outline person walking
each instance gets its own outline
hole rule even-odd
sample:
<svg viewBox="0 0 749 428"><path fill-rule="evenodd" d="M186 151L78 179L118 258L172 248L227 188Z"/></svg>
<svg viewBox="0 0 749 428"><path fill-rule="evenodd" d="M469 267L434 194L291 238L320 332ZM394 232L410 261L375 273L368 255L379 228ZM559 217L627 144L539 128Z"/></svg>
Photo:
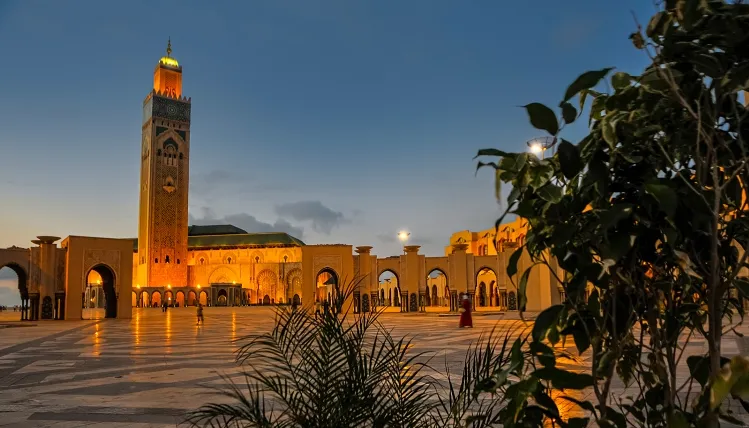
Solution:
<svg viewBox="0 0 749 428"><path fill-rule="evenodd" d="M198 303L197 310L197 325L199 325L204 324L203 307L201 303Z"/></svg>
<svg viewBox="0 0 749 428"><path fill-rule="evenodd" d="M461 303L461 307L458 312L461 312L459 323L459 328L470 327L472 328L471 304L469 299L467 295L464 295Z"/></svg>

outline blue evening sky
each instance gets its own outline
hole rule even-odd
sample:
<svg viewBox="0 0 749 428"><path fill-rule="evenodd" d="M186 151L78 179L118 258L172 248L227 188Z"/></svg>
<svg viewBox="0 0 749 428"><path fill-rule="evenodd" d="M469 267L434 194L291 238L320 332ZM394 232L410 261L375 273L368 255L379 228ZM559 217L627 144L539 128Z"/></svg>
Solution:
<svg viewBox="0 0 749 428"><path fill-rule="evenodd" d="M184 66L183 93L193 99L192 115L190 212L195 223L232 223L251 231L284 230L310 243L344 243L373 246L379 257L399 254L396 231L406 228L427 255L441 255L451 232L491 228L499 210L493 195L493 176L487 171L474 176L476 150L491 147L522 151L527 140L540 135L517 106L537 101L556 106L567 85L582 71L610 66L637 73L648 59L632 47L627 37L635 27L633 12L644 25L655 9L650 0L614 1L370 0L206 2L192 1L71 1L1 0L0 5L0 246L28 246L35 235L136 237L142 99L152 87L152 71L171 37L174 57ZM566 135L576 141L584 130L576 127Z"/></svg>

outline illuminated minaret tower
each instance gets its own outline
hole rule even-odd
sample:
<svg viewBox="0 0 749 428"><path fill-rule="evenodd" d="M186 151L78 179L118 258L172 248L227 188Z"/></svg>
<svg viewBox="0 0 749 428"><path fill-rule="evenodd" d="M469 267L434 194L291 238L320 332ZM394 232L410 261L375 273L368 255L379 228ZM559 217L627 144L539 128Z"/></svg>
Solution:
<svg viewBox="0 0 749 428"><path fill-rule="evenodd" d="M143 104L142 139L137 274L136 285L149 287L186 286L188 278L187 261L188 204L191 100L182 96L182 69L177 60L171 57L171 41L169 40L166 56L160 59L155 69L153 89L146 97Z"/></svg>

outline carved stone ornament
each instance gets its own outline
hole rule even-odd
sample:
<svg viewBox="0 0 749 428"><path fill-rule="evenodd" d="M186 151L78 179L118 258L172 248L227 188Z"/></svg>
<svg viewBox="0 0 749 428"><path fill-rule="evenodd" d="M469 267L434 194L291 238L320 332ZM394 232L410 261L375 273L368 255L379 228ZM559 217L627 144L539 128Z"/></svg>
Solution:
<svg viewBox="0 0 749 428"><path fill-rule="evenodd" d="M330 268L335 271L338 276L339 276L338 280L341 280L340 276L341 274L342 264L341 255L331 255L329 256L316 256L313 261L313 271L316 276L322 269L326 268Z"/></svg>
<svg viewBox="0 0 749 428"><path fill-rule="evenodd" d="M114 273L115 277L119 276L121 254L119 250L88 249L84 251L83 264L83 268L81 273L82 277L81 280L84 285L86 282L86 276L91 268L101 264L108 266Z"/></svg>

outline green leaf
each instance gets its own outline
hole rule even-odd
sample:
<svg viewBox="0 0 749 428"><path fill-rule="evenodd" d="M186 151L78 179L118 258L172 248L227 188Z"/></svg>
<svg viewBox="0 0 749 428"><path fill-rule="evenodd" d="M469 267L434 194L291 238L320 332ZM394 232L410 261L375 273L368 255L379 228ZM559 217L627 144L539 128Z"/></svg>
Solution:
<svg viewBox="0 0 749 428"><path fill-rule="evenodd" d="M577 111L574 106L568 102L564 102L561 106L562 110L562 116L564 120L567 124L573 123L577 117Z"/></svg>
<svg viewBox="0 0 749 428"><path fill-rule="evenodd" d="M555 388L562 389L569 389L580 390L593 386L593 378L591 375L583 373L576 373L564 370L554 367L544 367L533 372L532 375L539 379L546 380L550 380Z"/></svg>
<svg viewBox="0 0 749 428"><path fill-rule="evenodd" d="M618 142L616 132L616 122L610 119L610 116L605 116L601 124L602 131L602 135L604 139L609 145L612 150L613 150Z"/></svg>
<svg viewBox="0 0 749 428"><path fill-rule="evenodd" d="M577 94L584 90L590 89L596 86L613 68L613 67L598 70L585 72L578 77L566 90L563 102L567 102L568 101Z"/></svg>
<svg viewBox="0 0 749 428"><path fill-rule="evenodd" d="M546 345L540 342L530 342L530 350L543 366L548 367L554 367L556 362L555 355L553 349Z"/></svg>
<svg viewBox="0 0 749 428"><path fill-rule="evenodd" d="M591 108L589 125L593 120L598 121L603 118L603 113L605 109L605 104L608 97L605 95L601 95L594 98Z"/></svg>
<svg viewBox="0 0 749 428"><path fill-rule="evenodd" d="M622 72L616 72L612 77L612 86L617 90L621 90L629 87L632 79L628 73Z"/></svg>
<svg viewBox="0 0 749 428"><path fill-rule="evenodd" d="M599 224L601 231L605 232L612 227L616 226L621 219L627 218L632 214L633 206L632 204L623 203L619 203L606 210L601 212L599 216Z"/></svg>
<svg viewBox="0 0 749 428"><path fill-rule="evenodd" d="M539 313L534 323L532 331L532 336L534 341L542 341L546 336L549 329L556 326L559 316L564 308L564 305L553 305Z"/></svg>
<svg viewBox="0 0 749 428"><path fill-rule="evenodd" d="M736 278L734 282L734 285L737 289L744 297L745 299L749 299L749 282L747 279L743 278Z"/></svg>
<svg viewBox="0 0 749 428"><path fill-rule="evenodd" d="M556 135L559 130L559 125L558 120L554 112L546 106L540 103L530 103L530 104L523 106L527 111L531 124L537 129L545 130L552 135Z"/></svg>
<svg viewBox="0 0 749 428"><path fill-rule="evenodd" d="M646 29L646 35L650 38L654 38L655 36L662 35L664 31L666 26L670 24L671 20L671 15L664 11L660 11L653 16L650 21Z"/></svg>
<svg viewBox="0 0 749 428"><path fill-rule="evenodd" d="M713 380L710 390L710 408L714 410L722 404L724 400L732 391L738 382L742 382L736 390L745 391L749 391L749 385L744 385L744 382L749 382L749 358L741 356L735 356L724 366ZM748 396L739 396L740 398L744 399Z"/></svg>
<svg viewBox="0 0 749 428"><path fill-rule="evenodd" d="M672 80L674 85L679 85L683 78L683 73L670 67L659 67L657 68L650 68L640 76L640 84L641 84L652 91L661 92L667 91L671 88Z"/></svg>
<svg viewBox="0 0 749 428"><path fill-rule="evenodd" d="M521 313L526 310L527 298L527 285L530 273L533 266L532 266L523 273L520 279L518 287L518 307Z"/></svg>
<svg viewBox="0 0 749 428"><path fill-rule="evenodd" d="M724 74L720 62L714 55L698 53L690 58L691 61L697 71L704 74L709 77L714 78L722 77Z"/></svg>
<svg viewBox="0 0 749 428"><path fill-rule="evenodd" d="M749 62L745 62L729 70L721 80L721 87L725 93L731 93L741 91L749 88Z"/></svg>
<svg viewBox="0 0 749 428"><path fill-rule="evenodd" d="M518 271L517 265L524 249L524 247L520 247L515 250L509 258L506 270L508 277L512 278Z"/></svg>
<svg viewBox="0 0 749 428"><path fill-rule="evenodd" d="M580 355L587 350L590 346L590 339L588 334L585 330L584 326L579 322L578 325L571 331L577 350Z"/></svg>
<svg viewBox="0 0 749 428"><path fill-rule="evenodd" d="M583 166L578 147L563 139L562 140L557 149L557 153L560 163L560 168L566 178L570 179L577 175L582 170Z"/></svg>
<svg viewBox="0 0 749 428"><path fill-rule="evenodd" d="M563 194L563 190L561 187L548 183L548 184L537 190L538 197L548 202L557 203L562 200Z"/></svg>
<svg viewBox="0 0 749 428"><path fill-rule="evenodd" d="M510 156L511 154L498 149L480 149L474 159L475 159L479 157L486 156L492 156L501 157Z"/></svg>
<svg viewBox="0 0 749 428"><path fill-rule="evenodd" d="M646 192L654 197L658 202L662 211L666 213L670 217L674 217L678 203L678 198L675 192L669 186L656 182L652 182L645 185Z"/></svg>
<svg viewBox="0 0 749 428"><path fill-rule="evenodd" d="M584 428L588 426L590 419L591 418L569 418L567 425L568 428Z"/></svg>
<svg viewBox="0 0 749 428"><path fill-rule="evenodd" d="M505 171L515 173L520 172L525 165L526 165L529 154L527 153L521 153L517 154L512 154L501 158L499 164L499 168Z"/></svg>

